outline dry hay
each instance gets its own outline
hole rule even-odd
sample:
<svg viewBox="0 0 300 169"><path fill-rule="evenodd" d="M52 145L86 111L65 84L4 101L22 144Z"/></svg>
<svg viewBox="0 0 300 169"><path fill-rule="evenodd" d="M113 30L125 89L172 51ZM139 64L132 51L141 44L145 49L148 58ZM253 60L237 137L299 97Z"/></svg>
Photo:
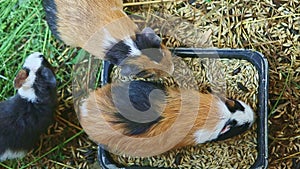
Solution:
<svg viewBox="0 0 300 169"><path fill-rule="evenodd" d="M299 163L300 153L300 111L299 113L300 105L300 80L299 76L300 72L300 42L299 38L300 30L300 3L298 0L284 1L279 0L269 1L265 0L261 1L240 0L236 1L220 1L198 0L191 5L181 1L169 3L160 3L125 7L126 12L137 15L134 18L140 27L149 26L162 36L164 42L169 47L207 47L203 40L202 33L212 29L211 43L214 47L223 48L246 48L255 50L264 54L268 59L270 66L270 97L269 104L271 112L269 119L269 150L270 154L269 161L270 168L290 168ZM25 160L29 161L34 159L36 154L42 154L69 137L77 133L81 129L73 126L79 126L74 113L71 92L71 87L70 76L71 68L65 69L66 62L61 62L56 71L67 72L59 79L61 86L59 94L60 98L60 106L55 125L51 127L47 135L43 137L42 141L44 149L37 149L34 153L28 155ZM69 145L62 148L57 152L57 156L61 156L61 160L55 161L42 160L36 164L35 168L40 168L41 166L73 168L84 168L95 160L96 154L96 146L88 140L86 135L80 135L77 139L72 141ZM156 17L155 12L159 12L167 17L176 16L175 21L166 22L161 16ZM70 50L62 45L59 50L64 57L69 57ZM242 137L240 141L245 141L247 137L253 130L252 128L247 134L238 137ZM224 156L224 161L232 160L230 157L231 150L230 148L228 158ZM214 143L220 146L231 142L233 140L229 140L223 143ZM247 146L255 146L255 139L251 144L247 143ZM177 156L175 160L179 161L188 157L181 158ZM179 151L184 157L186 152ZM199 159L204 157L194 155ZM129 0L125 2L134 2L134 0ZM192 31L191 36L186 35ZM247 161L250 166L252 161ZM234 164L231 168L237 168ZM93 160L86 160L91 157ZM58 42L53 42L53 44L58 44ZM184 165L181 161L179 165Z"/></svg>
<svg viewBox="0 0 300 169"><path fill-rule="evenodd" d="M270 1L266 0L258 1L245 0L229 1L197 0L191 5L185 2L178 0L177 2L169 3L151 3L147 5L139 5L125 7L126 12L137 15L135 18L140 27L147 25L152 27L162 36L165 43L170 47L204 47L201 33L212 29L211 43L214 47L223 48L246 48L255 50L264 54L268 59L270 67L270 75L269 104L270 108L269 127L269 168L286 168L299 167L300 149L300 98L299 100L300 92L300 41L299 37L300 31L300 4L299 0L278 0ZM77 50L70 49L48 35L46 27L42 33L45 33L45 38L58 49L51 51L46 50L45 54L56 68L56 73L62 74L58 77L59 85L59 101L60 105L56 117L56 122L42 138L40 143L40 147L31 152L22 160L17 162L23 165L30 161L34 161L29 168L43 168L46 166L50 168L91 168L90 164L95 162L96 154L96 145L91 142L86 134L80 134L81 129L73 109L71 74L72 70L70 62ZM144 20L154 20L155 17L150 18L155 11L170 16L176 16L181 21L185 18L185 22L179 22L170 26L164 20L157 17L155 21L148 25ZM59 146L59 148L51 152L41 160L35 161L37 157L39 157L64 141L78 133L77 137L67 144ZM188 39L186 35L191 29L184 28L185 23L192 24L195 32L201 34ZM125 2L133 2L136 4L143 0L125 0ZM23 50L23 44L16 51ZM28 40L24 39L22 43L26 44ZM3 164L10 165L9 160ZM173 34L172 31L178 31ZM242 136L247 136L248 133Z"/></svg>

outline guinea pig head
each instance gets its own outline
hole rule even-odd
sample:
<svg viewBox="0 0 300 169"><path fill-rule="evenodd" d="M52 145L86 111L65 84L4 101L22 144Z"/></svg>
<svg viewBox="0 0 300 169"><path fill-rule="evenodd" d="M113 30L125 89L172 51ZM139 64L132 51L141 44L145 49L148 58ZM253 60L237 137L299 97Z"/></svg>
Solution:
<svg viewBox="0 0 300 169"><path fill-rule="evenodd" d="M18 73L14 80L14 87L17 89L20 96L24 98L34 102L37 98L40 93L44 93L49 92L54 90L51 89L56 89L56 81L54 73L53 73L51 65L44 58L42 54L37 52L30 54L27 58L26 58L22 68Z"/></svg>
<svg viewBox="0 0 300 169"><path fill-rule="evenodd" d="M224 140L242 133L249 129L252 125L255 119L255 114L249 105L241 101L237 100L230 99L226 99L225 102L226 107L229 112L225 123L222 127L216 140Z"/></svg>
<svg viewBox="0 0 300 169"><path fill-rule="evenodd" d="M125 76L132 76L142 77L146 78L147 77L168 75L172 74L174 70L174 65L172 61L172 57L171 53L165 46L161 44L161 40L159 36L155 34L155 33L152 29L147 27L141 32L136 34L135 39L128 38L115 44L106 54L106 59L112 63L120 66L122 70L121 69L121 74Z"/></svg>

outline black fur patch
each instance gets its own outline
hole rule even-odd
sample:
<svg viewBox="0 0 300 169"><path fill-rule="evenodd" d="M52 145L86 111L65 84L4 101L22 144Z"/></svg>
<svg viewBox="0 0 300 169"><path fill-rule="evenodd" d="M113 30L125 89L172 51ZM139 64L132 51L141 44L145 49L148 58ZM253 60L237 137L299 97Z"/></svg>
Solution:
<svg viewBox="0 0 300 169"><path fill-rule="evenodd" d="M115 114L116 120L112 122L115 123L120 123L125 124L126 130L127 132L124 134L131 135L136 135L141 134L145 132L152 126L157 123L163 118L160 114L156 108L155 105L151 105L149 98L150 98L150 94L153 90L158 89L164 92L165 90L163 86L162 85L150 82L140 81L132 81L129 85L129 95L130 103L122 103L123 107L127 105L127 106L131 105L138 111L136 112L130 112L130 109L128 109L124 108L122 113L126 113L127 114L123 116L120 112ZM163 104L164 100L166 99L157 95L159 97L154 97L156 103L159 104ZM134 117L135 120L144 119L149 119L149 121L145 122L132 121L131 119L125 118L127 117ZM119 99L123 99L121 97L120 95ZM124 99L120 101L121 103ZM125 90L127 89L123 89L121 90Z"/></svg>
<svg viewBox="0 0 300 169"><path fill-rule="evenodd" d="M235 125L237 124L236 120L231 120L226 123L224 127L228 126L226 125L231 125L231 127L229 131L219 135L217 139L215 139L216 141L221 140L223 140L233 137L242 133L249 129L250 125L251 125L250 123L246 123L240 126Z"/></svg>
<svg viewBox="0 0 300 169"><path fill-rule="evenodd" d="M157 35L153 33L149 33L145 34L143 33L139 33L141 34L136 34L136 38L135 42L138 48L139 49L140 49L143 54L147 56L152 60L153 60L159 63L163 57L163 56L160 49L161 43L161 42L159 38L157 38Z"/></svg>
<svg viewBox="0 0 300 169"><path fill-rule="evenodd" d="M51 64L46 60L48 59L45 59L45 57L43 55L39 56L43 58L42 65L46 67L51 70L54 75L54 69Z"/></svg>
<svg viewBox="0 0 300 169"><path fill-rule="evenodd" d="M147 33L149 34L142 33L137 33L136 36L135 44L136 43L138 48L142 50L142 49L153 48L160 48L161 43L160 39L157 39L156 37L157 35L153 33Z"/></svg>
<svg viewBox="0 0 300 169"><path fill-rule="evenodd" d="M44 91L47 90L54 90L52 89L56 88L56 80L54 75L52 71L48 68L43 66L44 67L39 68L37 72L36 73L36 77L35 82L33 85L33 87L35 91L35 93L38 97L38 101L45 100L55 97L56 93L48 93Z"/></svg>
<svg viewBox="0 0 300 169"><path fill-rule="evenodd" d="M56 38L60 39L61 41L60 35L59 37L59 33L57 29L57 10L55 2L55 0L43 0L43 5L46 15L46 19L48 24L50 28L50 29Z"/></svg>
<svg viewBox="0 0 300 169"><path fill-rule="evenodd" d="M139 123L129 120L123 116L119 113L115 113L115 118L118 120L114 121L113 122L113 123L118 124L118 123L125 124L126 128L126 133L123 133L130 136L142 134L146 132L155 124L159 122L162 118L163 117L160 117L155 120L151 122L145 123Z"/></svg>
<svg viewBox="0 0 300 169"><path fill-rule="evenodd" d="M229 102L225 102L225 104L230 112L233 113L234 113L239 110L242 111L246 110L245 109L241 104L241 103L236 100L231 99L233 100L231 101L234 101L234 106L232 106L229 104L227 103Z"/></svg>
<svg viewBox="0 0 300 169"><path fill-rule="evenodd" d="M129 46L124 43L124 41L120 41L113 46L113 47L108 50L106 54L105 59L109 61L113 64L118 65L125 59L127 58L131 50Z"/></svg>
<svg viewBox="0 0 300 169"><path fill-rule="evenodd" d="M150 94L153 90L158 89L162 91L166 90L165 89L163 85L155 83L143 81L132 81L129 86L129 96L131 103L137 110L142 111L146 111L151 107L149 98ZM162 100L163 102L164 98L158 98Z"/></svg>
<svg viewBox="0 0 300 169"><path fill-rule="evenodd" d="M4 152L8 149L15 151L25 150L27 151L34 147L38 141L41 134L46 131L48 127L52 122L53 118L53 114L55 110L56 104L56 100L52 98L46 102L35 103L29 102L17 95L12 98L6 101L0 103L0 118L1 122L0 125L1 129L0 134L0 140L1 144L0 149L0 154ZM56 92L54 91L48 91L51 92Z"/></svg>

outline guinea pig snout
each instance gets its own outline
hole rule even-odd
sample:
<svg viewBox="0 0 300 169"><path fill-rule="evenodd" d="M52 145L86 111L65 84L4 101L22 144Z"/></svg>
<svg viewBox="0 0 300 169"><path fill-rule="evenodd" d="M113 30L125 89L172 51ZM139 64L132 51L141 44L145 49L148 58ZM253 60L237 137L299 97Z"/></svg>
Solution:
<svg viewBox="0 0 300 169"><path fill-rule="evenodd" d="M24 84L26 80L29 75L29 70L25 68L21 70L20 70L14 80L14 87L17 89L21 88L23 84Z"/></svg>

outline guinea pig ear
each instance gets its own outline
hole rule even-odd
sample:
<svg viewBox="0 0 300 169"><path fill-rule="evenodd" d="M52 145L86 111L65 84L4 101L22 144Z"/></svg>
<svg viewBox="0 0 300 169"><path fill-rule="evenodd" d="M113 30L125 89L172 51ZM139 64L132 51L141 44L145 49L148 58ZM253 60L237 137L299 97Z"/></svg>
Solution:
<svg viewBox="0 0 300 169"><path fill-rule="evenodd" d="M153 29L149 27L145 27L142 31L141 33L144 34L155 34L154 30Z"/></svg>
<svg viewBox="0 0 300 169"><path fill-rule="evenodd" d="M161 38L157 35L156 34L153 29L149 28L151 27L147 27L142 30L142 32L137 37L137 44L139 48L140 49L155 48L159 48L161 44Z"/></svg>
<svg viewBox="0 0 300 169"><path fill-rule="evenodd" d="M227 99L225 102L225 104L230 112L233 113L235 113L237 111L244 111L245 109L245 108L239 101L231 99Z"/></svg>
<svg viewBox="0 0 300 169"><path fill-rule="evenodd" d="M54 73L49 68L45 67L43 67L43 69L41 71L41 75L45 81L49 84L50 84L51 87L55 87L56 85L56 79Z"/></svg>
<svg viewBox="0 0 300 169"><path fill-rule="evenodd" d="M20 70L14 80L14 88L17 89L21 88L22 86L25 82L29 74L29 71L25 69L21 69L23 70Z"/></svg>

